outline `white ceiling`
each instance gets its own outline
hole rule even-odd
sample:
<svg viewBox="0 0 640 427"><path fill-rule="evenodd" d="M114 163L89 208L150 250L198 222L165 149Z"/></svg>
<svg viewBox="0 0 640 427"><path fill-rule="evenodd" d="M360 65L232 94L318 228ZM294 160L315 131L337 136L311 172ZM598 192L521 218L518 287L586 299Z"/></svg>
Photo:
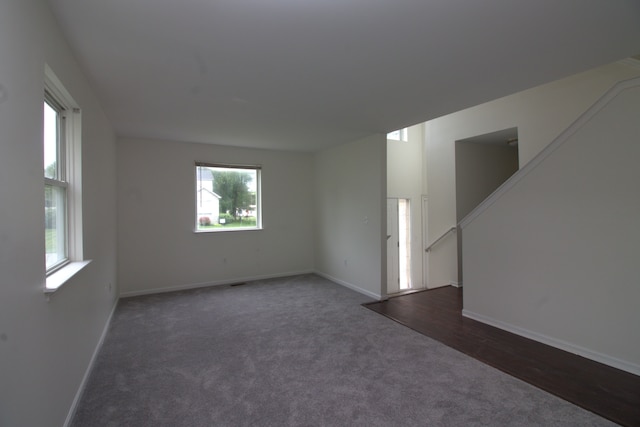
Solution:
<svg viewBox="0 0 640 427"><path fill-rule="evenodd" d="M68 40L94 86L119 136L163 139L276 149L313 151L379 132L385 133L522 90L640 52L640 2L636 0L164 0L48 0Z"/></svg>

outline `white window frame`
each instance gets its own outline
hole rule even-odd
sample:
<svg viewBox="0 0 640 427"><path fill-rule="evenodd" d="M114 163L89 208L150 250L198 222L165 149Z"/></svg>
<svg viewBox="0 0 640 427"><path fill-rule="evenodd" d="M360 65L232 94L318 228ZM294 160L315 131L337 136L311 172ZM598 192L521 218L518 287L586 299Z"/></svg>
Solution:
<svg viewBox="0 0 640 427"><path fill-rule="evenodd" d="M52 197L59 200L56 205L57 209L55 214L56 230L56 234L61 234L56 241L56 253L61 254L61 258L53 264L46 266L47 274L51 274L68 263L68 250L67 197L68 183L66 179L65 138L66 109L45 88L44 104L56 112L56 129L55 166L54 177L47 177L45 163L45 187L52 187ZM45 206L45 216L49 215Z"/></svg>
<svg viewBox="0 0 640 427"><path fill-rule="evenodd" d="M210 233L231 232L242 231L263 230L262 201L262 165L256 165L237 164L221 163L195 162L194 173L194 216L194 227L193 229L195 233ZM198 210L198 198L197 194L201 189L198 187L199 183L198 172L198 167L226 168L231 169L243 169L256 172L256 225L248 227L236 227L201 229L198 226L199 219Z"/></svg>
<svg viewBox="0 0 640 427"><path fill-rule="evenodd" d="M79 106L48 65L45 65L44 80L44 96L48 103L58 106L61 119L59 133L60 142L58 159L59 179L54 181L45 177L45 184L53 185L66 188L65 224L66 238L66 258L49 269L45 268L46 274L45 293L54 292L91 261L83 260L82 214L81 123L81 110Z"/></svg>

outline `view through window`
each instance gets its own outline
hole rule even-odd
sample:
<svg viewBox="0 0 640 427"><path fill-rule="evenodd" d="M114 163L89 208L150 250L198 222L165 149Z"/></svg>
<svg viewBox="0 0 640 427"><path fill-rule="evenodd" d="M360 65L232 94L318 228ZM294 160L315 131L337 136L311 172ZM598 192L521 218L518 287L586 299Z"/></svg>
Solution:
<svg viewBox="0 0 640 427"><path fill-rule="evenodd" d="M243 229L261 229L260 202L260 174L261 170L259 166L238 166L196 163L196 208L195 231L227 231Z"/></svg>
<svg viewBox="0 0 640 427"><path fill-rule="evenodd" d="M47 291L54 291L88 263L83 257L82 208L82 167L81 130L82 114L79 106L50 68L45 64L43 107L43 162L44 188L44 225L46 284Z"/></svg>
<svg viewBox="0 0 640 427"><path fill-rule="evenodd" d="M45 208L45 228L46 270L50 271L66 263L68 259L67 252L67 217L66 213L67 199L67 184L63 155L65 151L64 142L64 130L62 113L64 109L46 92L44 104L44 148Z"/></svg>

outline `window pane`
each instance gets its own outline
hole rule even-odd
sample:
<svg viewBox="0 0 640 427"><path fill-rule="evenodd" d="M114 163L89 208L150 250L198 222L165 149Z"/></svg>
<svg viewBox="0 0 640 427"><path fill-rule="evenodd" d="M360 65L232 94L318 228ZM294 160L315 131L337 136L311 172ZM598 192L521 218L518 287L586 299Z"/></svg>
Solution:
<svg viewBox="0 0 640 427"><path fill-rule="evenodd" d="M387 139L402 141L408 141L408 132L406 127L402 129L391 132L387 134Z"/></svg>
<svg viewBox="0 0 640 427"><path fill-rule="evenodd" d="M46 178L57 179L61 179L58 175L57 159L58 155L58 112L50 105L45 100L44 105L44 175Z"/></svg>
<svg viewBox="0 0 640 427"><path fill-rule="evenodd" d="M255 169L249 169L196 166L196 229L202 231L212 231L236 228L258 228L260 223L259 217L258 194L259 171Z"/></svg>
<svg viewBox="0 0 640 427"><path fill-rule="evenodd" d="M401 140L400 134L400 130L396 130L387 134L387 139L397 140Z"/></svg>
<svg viewBox="0 0 640 427"><path fill-rule="evenodd" d="M65 224L66 188L49 185L45 185L45 217L46 269L48 270L66 259L66 228Z"/></svg>

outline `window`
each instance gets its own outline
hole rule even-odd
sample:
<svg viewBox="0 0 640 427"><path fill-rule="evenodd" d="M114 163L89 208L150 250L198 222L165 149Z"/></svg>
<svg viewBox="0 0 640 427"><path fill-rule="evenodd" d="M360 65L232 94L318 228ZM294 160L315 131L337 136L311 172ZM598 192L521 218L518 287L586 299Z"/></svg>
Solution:
<svg viewBox="0 0 640 427"><path fill-rule="evenodd" d="M51 271L68 261L66 213L68 183L66 179L65 163L63 156L65 152L64 141L64 110L49 93L45 91L44 112L44 159L45 199L45 230L46 252L46 271Z"/></svg>
<svg viewBox="0 0 640 427"><path fill-rule="evenodd" d="M260 185L261 170L260 166L250 166L211 164L197 162L195 166L196 182L195 190L196 198L195 230L199 232L244 230L261 228Z"/></svg>
<svg viewBox="0 0 640 427"><path fill-rule="evenodd" d="M82 260L82 237L81 184L80 109L49 67L45 67L45 86L43 108L44 192L45 228L45 263L47 278L46 288L49 292L60 286L70 275L69 271L78 271L80 267L76 264L64 274L55 274L69 265Z"/></svg>
<svg viewBox="0 0 640 427"><path fill-rule="evenodd" d="M402 141L408 141L408 131L406 127L402 129L391 132L387 134L387 139Z"/></svg>

